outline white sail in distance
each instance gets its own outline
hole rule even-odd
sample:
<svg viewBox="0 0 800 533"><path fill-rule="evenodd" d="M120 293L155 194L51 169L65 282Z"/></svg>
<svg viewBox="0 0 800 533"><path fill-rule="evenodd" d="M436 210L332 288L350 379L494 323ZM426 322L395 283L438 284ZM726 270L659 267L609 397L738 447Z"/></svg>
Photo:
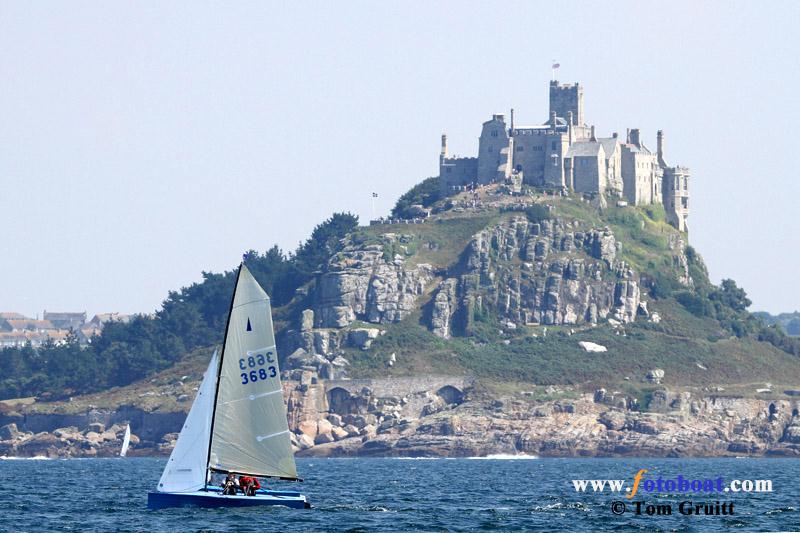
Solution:
<svg viewBox="0 0 800 533"><path fill-rule="evenodd" d="M217 379L218 365L218 358L216 350L212 357L191 408L182 428L175 447L172 452L158 484L158 490L162 492L192 492L205 488L209 440Z"/></svg>
<svg viewBox="0 0 800 533"><path fill-rule="evenodd" d="M208 466L215 470L267 477L298 479L290 438L272 322L270 298L243 264L238 275L222 354Z"/></svg>
<svg viewBox="0 0 800 533"><path fill-rule="evenodd" d="M122 446L120 452L120 457L126 457L130 442L131 431L130 430L130 424L128 424L124 434Z"/></svg>

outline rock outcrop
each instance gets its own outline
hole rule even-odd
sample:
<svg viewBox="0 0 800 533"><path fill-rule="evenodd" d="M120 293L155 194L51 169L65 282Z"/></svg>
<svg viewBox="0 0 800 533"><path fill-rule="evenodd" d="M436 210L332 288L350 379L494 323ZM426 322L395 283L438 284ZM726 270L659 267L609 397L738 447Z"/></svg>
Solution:
<svg viewBox="0 0 800 533"><path fill-rule="evenodd" d="M533 223L522 217L514 217L505 223L483 230L474 236L469 247L466 264L467 273L461 277L461 304L469 310L476 305L490 305L506 319L516 323L552 325L594 323L611 317L620 322L635 321L640 301L639 276L630 268L616 259L620 246L609 228L599 229L588 227L582 222L556 219ZM468 322L471 315L467 310L464 314Z"/></svg>
<svg viewBox="0 0 800 533"><path fill-rule="evenodd" d="M390 256L396 245L411 238L403 235L383 234L381 244L359 245L349 244L329 262L327 270L318 277L314 295L316 326L323 328L343 328L357 319L378 324L398 322L416 308L418 300L434 277L432 268L429 264L406 265L405 256L398 254Z"/></svg>

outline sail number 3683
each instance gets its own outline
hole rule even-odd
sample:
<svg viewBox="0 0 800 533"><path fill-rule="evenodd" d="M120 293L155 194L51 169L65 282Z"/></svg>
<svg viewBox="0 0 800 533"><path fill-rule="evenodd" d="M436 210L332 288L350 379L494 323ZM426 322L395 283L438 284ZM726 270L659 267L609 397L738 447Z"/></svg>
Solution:
<svg viewBox="0 0 800 533"><path fill-rule="evenodd" d="M239 360L239 369L245 371L240 374L242 381L242 385L268 379L273 378L277 375L277 370L274 365L273 352L266 352L266 354L255 354ZM268 364L273 362L273 366Z"/></svg>

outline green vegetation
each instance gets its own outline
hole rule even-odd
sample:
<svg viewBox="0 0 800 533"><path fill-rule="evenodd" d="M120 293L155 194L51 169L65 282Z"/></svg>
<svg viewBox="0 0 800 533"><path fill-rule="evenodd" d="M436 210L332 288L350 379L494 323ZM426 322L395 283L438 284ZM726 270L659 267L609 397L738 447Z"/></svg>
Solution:
<svg viewBox="0 0 800 533"><path fill-rule="evenodd" d="M413 205L421 205L426 208L431 206L441 199L441 195L438 177L429 177L413 187L399 198L391 212L392 218L398 218L409 219L415 216L409 208Z"/></svg>
<svg viewBox="0 0 800 533"><path fill-rule="evenodd" d="M787 334L791 336L800 336L800 312L796 311L791 313L783 313L776 315L772 315L766 312L758 312L752 313L758 318L763 321L766 325L779 327Z"/></svg>
<svg viewBox="0 0 800 533"><path fill-rule="evenodd" d="M680 282L686 267L675 260L670 245L677 232L666 223L662 206L600 208L578 197L547 196L524 212L528 220L538 222L557 217L581 221L582 226L611 229L620 246L616 256L642 275L642 290L649 293L650 310L659 312L661 322L641 320L617 330L603 324L597 327L505 327L487 299L456 318L456 337L444 340L428 331L428 293L420 298L422 308L399 323L380 326L386 332L374 341L370 350L347 349L351 377L379 377L389 375L462 374L476 376L493 387L567 384L585 388L610 385L645 399L651 391L641 380L650 369L663 367L670 383L690 387L725 385L750 390L752 383L800 384L800 342L784 332L798 315L783 321L749 313L750 299L732 279L713 286L699 254L691 247L685 248L691 287ZM55 398L127 385L176 364L184 364L187 352L196 354L221 341L234 280L234 272L203 273L203 281L170 293L155 317L138 316L130 324L112 323L84 350L73 337L65 345L0 350L0 398L34 396ZM262 254L249 250L243 260L272 297L277 328L296 320L300 310L310 306L302 290L345 244L381 246L386 260L402 255L408 266L428 262L443 276L462 274L464 254L474 234L519 214L495 209L475 212L448 211L423 224L358 226L356 216L338 213L316 227L308 240L288 255L276 246ZM430 178L401 196L392 215L406 216L411 205L434 206L440 199L437 178ZM605 345L608 353L587 353L577 345L583 340ZM397 362L388 365L392 353Z"/></svg>
<svg viewBox="0 0 800 533"><path fill-rule="evenodd" d="M525 211L526 216L529 221L533 223L539 223L545 220L550 219L550 213L546 206L539 204L534 204L527 208Z"/></svg>
<svg viewBox="0 0 800 533"><path fill-rule="evenodd" d="M174 364L189 351L221 342L235 278L235 270L219 274L203 272L203 281L170 293L155 317L137 316L128 324L114 322L107 324L100 336L94 338L89 348L81 349L75 336L62 345L49 344L37 349L29 347L0 349L0 399L45 394L49 397L58 398L128 384ZM309 281L314 273L324 268L328 258L339 250L340 240L357 227L358 217L348 213L338 213L314 228L310 238L288 257L276 245L263 254L251 250L244 254L244 262L270 295L276 307L287 304L294 296L296 289Z"/></svg>

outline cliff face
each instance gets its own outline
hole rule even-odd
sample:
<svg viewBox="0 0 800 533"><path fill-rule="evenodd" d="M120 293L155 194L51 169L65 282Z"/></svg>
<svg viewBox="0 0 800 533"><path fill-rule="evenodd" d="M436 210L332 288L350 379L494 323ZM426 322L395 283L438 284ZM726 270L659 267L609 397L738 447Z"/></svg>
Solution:
<svg viewBox="0 0 800 533"><path fill-rule="evenodd" d="M533 324L554 325L592 323L609 318L625 323L635 321L640 300L639 277L634 271L615 259L619 245L610 229L594 229L579 223L560 219L532 223L521 217L514 217L507 222L481 231L472 238L467 251L465 273L457 278L460 291L459 303L464 315L463 330L468 333L471 329L472 310L487 304L505 320L517 324ZM459 306L435 309L434 321L452 324ZM440 290L451 291L452 280L445 280ZM450 332L441 330L440 335L447 336Z"/></svg>
<svg viewBox="0 0 800 533"><path fill-rule="evenodd" d="M403 255L387 257L394 244L403 242L405 235L385 234L381 237L382 243L360 246L351 244L330 260L327 271L319 276L315 294L315 308L316 326L323 328L340 328L348 325L357 319L374 323L397 323L415 309L427 286L433 278L432 267L426 263L407 268Z"/></svg>
<svg viewBox="0 0 800 533"><path fill-rule="evenodd" d="M313 296L315 329L344 329L357 320L379 324L396 323L417 310L430 306L425 325L442 339L471 333L473 315L477 309L490 309L504 322L533 325L617 324L634 322L638 316L649 315L642 295L640 274L618 256L624 246L609 227L598 228L579 220L560 218L531 223L524 216L514 216L474 234L459 255L458 263L433 266L427 263L412 263L405 253L390 254L397 246L414 241L411 235L388 233L380 235L380 243L370 244L349 243L331 261L326 272L319 275ZM679 283L691 284L685 253L685 243L678 234L670 235L670 260L675 266Z"/></svg>

